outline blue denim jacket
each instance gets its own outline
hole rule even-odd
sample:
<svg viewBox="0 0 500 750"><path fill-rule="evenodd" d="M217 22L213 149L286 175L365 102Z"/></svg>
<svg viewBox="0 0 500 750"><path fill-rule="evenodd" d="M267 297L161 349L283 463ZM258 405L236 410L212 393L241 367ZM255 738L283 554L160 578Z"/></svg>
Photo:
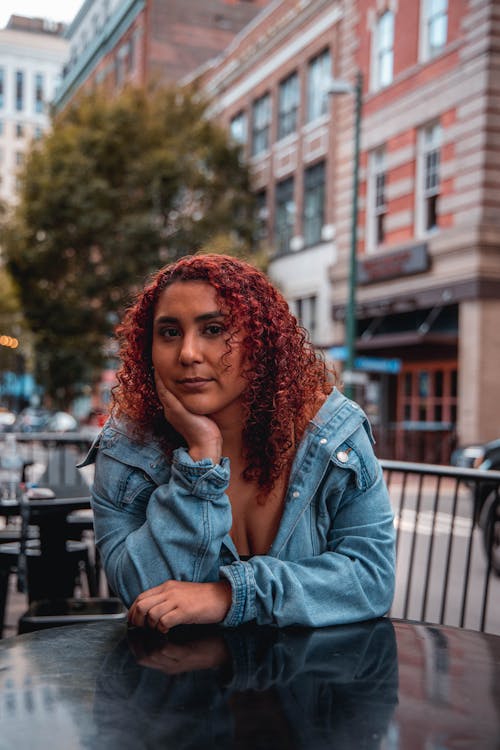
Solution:
<svg viewBox="0 0 500 750"><path fill-rule="evenodd" d="M208 459L194 462L183 447L175 450L171 464L156 441L137 442L124 425L110 419L83 465L96 460L92 499L97 544L110 586L129 607L139 593L169 579L204 582L228 579L232 588L232 604L223 624L233 626L253 620L260 624L297 625L317 627L360 621L386 614L393 599L395 562L393 515L379 463L373 452L371 428L361 408L335 389L309 424L294 459L278 532L267 554L242 561L229 534L232 524L231 504L226 493L230 470L228 458L215 465Z"/></svg>

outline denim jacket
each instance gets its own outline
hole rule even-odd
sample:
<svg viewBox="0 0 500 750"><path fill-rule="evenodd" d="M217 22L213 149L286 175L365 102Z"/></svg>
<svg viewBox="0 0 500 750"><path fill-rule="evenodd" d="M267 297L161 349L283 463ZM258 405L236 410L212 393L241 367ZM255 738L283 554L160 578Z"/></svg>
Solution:
<svg viewBox="0 0 500 750"><path fill-rule="evenodd" d="M386 614L393 599L395 562L393 515L379 463L373 452L371 429L362 409L335 389L312 419L298 447L292 467L280 525L268 553L242 561L229 534L232 524L231 504L226 492L231 469L227 457L215 466L209 458L194 462L185 448L177 448L170 463L155 439L142 443L132 436L126 425L109 419L82 466L96 461L92 496L96 541L110 586L129 607L139 593L169 579L200 582L228 579L232 588L232 604L223 624L231 627L252 620L260 624L295 625L319 627L365 620Z"/></svg>

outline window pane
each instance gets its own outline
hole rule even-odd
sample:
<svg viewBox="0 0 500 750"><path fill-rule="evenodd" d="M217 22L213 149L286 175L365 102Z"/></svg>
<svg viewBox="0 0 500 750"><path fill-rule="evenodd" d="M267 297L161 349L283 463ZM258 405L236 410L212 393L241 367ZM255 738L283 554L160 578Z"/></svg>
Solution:
<svg viewBox="0 0 500 750"><path fill-rule="evenodd" d="M270 96L266 94L255 101L252 108L252 154L255 155L267 150L269 146L269 131L271 111L270 102Z"/></svg>
<svg viewBox="0 0 500 750"><path fill-rule="evenodd" d="M238 143L242 144L246 143L247 137L247 121L245 112L240 112L231 120L230 125L230 132L233 139Z"/></svg>
<svg viewBox="0 0 500 750"><path fill-rule="evenodd" d="M331 69L330 52L327 50L309 62L307 81L307 122L313 120L327 113L329 97L328 90L331 79Z"/></svg>
<svg viewBox="0 0 500 750"><path fill-rule="evenodd" d="M407 372L404 376L404 390L405 396L411 396L412 390L412 374Z"/></svg>
<svg viewBox="0 0 500 750"><path fill-rule="evenodd" d="M376 62L376 78L377 86L385 86L392 82L393 76L393 55L394 33L394 13L391 11L386 11L379 19L377 27L377 34L376 43L377 47Z"/></svg>
<svg viewBox="0 0 500 750"><path fill-rule="evenodd" d="M426 398L429 394L429 373L424 371L418 373L418 393L421 398Z"/></svg>
<svg viewBox="0 0 500 750"><path fill-rule="evenodd" d="M299 101L299 85L298 76L295 72L279 85L279 103L278 126L278 137L282 138L296 130L297 124L297 116Z"/></svg>
<svg viewBox="0 0 500 750"><path fill-rule="evenodd" d="M439 398L443 397L443 372L441 371L436 371L434 376L435 380L435 396Z"/></svg>
<svg viewBox="0 0 500 750"><path fill-rule="evenodd" d="M16 71L15 76L15 109L18 111L22 111L24 104L24 76L22 71Z"/></svg>
<svg viewBox="0 0 500 750"><path fill-rule="evenodd" d="M293 177L278 183L276 190L276 217L275 221L276 241L276 249L278 254L290 251L290 242L293 235L295 220L294 185Z"/></svg>
<svg viewBox="0 0 500 750"><path fill-rule="evenodd" d="M306 170L304 178L304 203L303 226L304 240L306 247L320 242L322 229L324 221L325 183L325 168L323 162Z"/></svg>

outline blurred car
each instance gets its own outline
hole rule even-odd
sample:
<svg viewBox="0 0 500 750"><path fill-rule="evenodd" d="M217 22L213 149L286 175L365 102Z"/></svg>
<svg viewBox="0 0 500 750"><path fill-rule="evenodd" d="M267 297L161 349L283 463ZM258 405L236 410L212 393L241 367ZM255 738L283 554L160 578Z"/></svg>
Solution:
<svg viewBox="0 0 500 750"><path fill-rule="evenodd" d="M49 410L38 407L27 407L18 414L12 428L13 432L29 433L32 432L41 432L45 430L48 421L51 415Z"/></svg>
<svg viewBox="0 0 500 750"><path fill-rule="evenodd" d="M74 416L66 412L61 411L57 411L49 417L49 418L44 429L50 432L72 432L78 430L79 425L78 422Z"/></svg>
<svg viewBox="0 0 500 750"><path fill-rule="evenodd" d="M490 560L493 571L500 576L500 490L495 483L485 481L472 486L475 519L482 530L485 548ZM481 444L471 445L455 450L451 457L451 464L461 468L500 471L500 438Z"/></svg>
<svg viewBox="0 0 500 750"><path fill-rule="evenodd" d="M15 421L16 417L15 413L3 407L0 407L0 433L5 432L11 429Z"/></svg>

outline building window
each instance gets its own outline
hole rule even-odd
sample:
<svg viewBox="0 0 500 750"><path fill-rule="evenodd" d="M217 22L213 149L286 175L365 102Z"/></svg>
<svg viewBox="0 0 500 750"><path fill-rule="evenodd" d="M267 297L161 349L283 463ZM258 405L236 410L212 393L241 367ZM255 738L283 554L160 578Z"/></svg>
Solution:
<svg viewBox="0 0 500 750"><path fill-rule="evenodd" d="M316 295L312 295L305 297L299 298L294 301L295 315L298 321L299 325L308 331L311 341L314 341L316 330L317 304L317 299Z"/></svg>
<svg viewBox="0 0 500 750"><path fill-rule="evenodd" d="M255 221L256 229L256 234L255 239L257 244L258 244L264 241L268 238L268 225L269 213L267 205L267 192L263 190L257 193L255 197L256 215Z"/></svg>
<svg viewBox="0 0 500 750"><path fill-rule="evenodd" d="M369 231L370 245L375 247L384 243L386 234L386 226L385 228L387 210L386 195L386 153L384 148L380 148L371 155L370 165L371 171L371 226Z"/></svg>
<svg viewBox="0 0 500 750"><path fill-rule="evenodd" d="M252 108L252 155L256 155L266 151L269 147L270 141L271 101L269 94L266 94L254 101Z"/></svg>
<svg viewBox="0 0 500 750"><path fill-rule="evenodd" d="M0 120L0 136L2 136L4 132L4 124L3 120Z"/></svg>
<svg viewBox="0 0 500 750"><path fill-rule="evenodd" d="M5 78L4 69L0 67L0 109L4 107L5 103L4 104L5 84Z"/></svg>
<svg viewBox="0 0 500 750"><path fill-rule="evenodd" d="M24 136L24 127L23 123L22 123L17 122L15 126L15 132L16 138L23 138Z"/></svg>
<svg viewBox="0 0 500 750"><path fill-rule="evenodd" d="M438 205L440 190L440 152L442 136L440 124L434 124L423 129L420 135L420 191L416 190L421 206L420 214L421 218L420 229L424 233L438 229Z"/></svg>
<svg viewBox="0 0 500 750"><path fill-rule="evenodd" d="M24 104L24 76L23 71L18 70L15 74L15 107L16 111L22 111Z"/></svg>
<svg viewBox="0 0 500 750"><path fill-rule="evenodd" d="M422 0L421 5L421 59L426 60L438 54L445 47L447 39L448 15L448 0Z"/></svg>
<svg viewBox="0 0 500 750"><path fill-rule="evenodd" d="M42 136L43 135L43 131L41 127L40 126L36 126L34 130L34 136L35 140L39 140Z"/></svg>
<svg viewBox="0 0 500 750"><path fill-rule="evenodd" d="M44 84L43 75L39 73L35 75L35 113L43 113L44 109Z"/></svg>
<svg viewBox="0 0 500 750"><path fill-rule="evenodd" d="M233 140L237 143L242 145L247 142L247 117L245 112L241 111L231 119L230 124L230 133Z"/></svg>
<svg viewBox="0 0 500 750"><path fill-rule="evenodd" d="M316 244L321 241L321 236L324 219L325 189L325 166L323 162L305 170L304 177L304 189L303 230L304 242L307 247Z"/></svg>
<svg viewBox="0 0 500 750"><path fill-rule="evenodd" d="M331 62L329 49L322 53L309 62L307 74L307 121L309 122L324 115L328 112L329 94L328 93L331 81Z"/></svg>
<svg viewBox="0 0 500 750"><path fill-rule="evenodd" d="M374 38L374 52L372 62L372 80L373 88L377 90L390 84L393 79L393 58L394 36L394 13L389 10L379 17L376 26Z"/></svg>
<svg viewBox="0 0 500 750"><path fill-rule="evenodd" d="M290 249L290 243L294 233L295 223L294 181L292 177L278 183L276 186L276 203L275 226L276 253L280 254L287 253Z"/></svg>
<svg viewBox="0 0 500 750"><path fill-rule="evenodd" d="M293 73L280 83L279 88L278 123L278 138L283 138L296 131L299 102L299 81L297 73Z"/></svg>
<svg viewBox="0 0 500 750"><path fill-rule="evenodd" d="M22 166L24 163L24 153L18 150L15 154L15 158L16 166Z"/></svg>

